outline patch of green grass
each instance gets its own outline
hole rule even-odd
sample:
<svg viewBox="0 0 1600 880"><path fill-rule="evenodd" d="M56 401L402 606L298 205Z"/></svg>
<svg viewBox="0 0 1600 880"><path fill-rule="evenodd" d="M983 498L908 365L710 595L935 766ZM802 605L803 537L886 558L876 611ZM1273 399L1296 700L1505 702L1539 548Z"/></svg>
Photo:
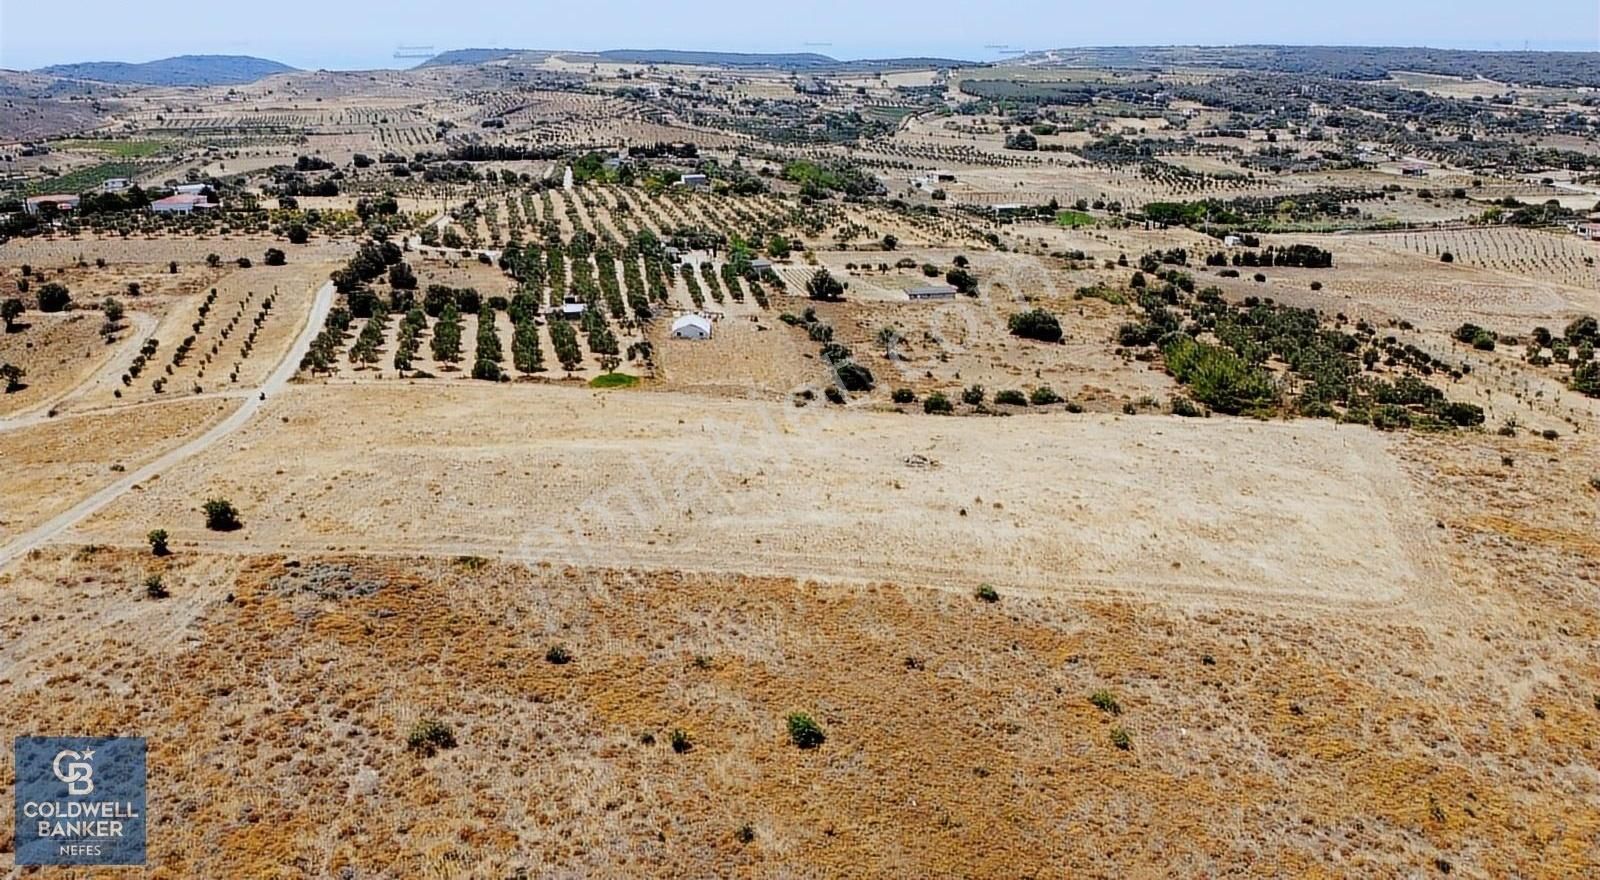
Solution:
<svg viewBox="0 0 1600 880"><path fill-rule="evenodd" d="M1121 291L1098 284L1091 286L1081 287L1075 292L1073 299L1078 300L1090 298L1099 299L1110 304L1119 306L1126 305L1128 301L1126 297Z"/></svg>
<svg viewBox="0 0 1600 880"><path fill-rule="evenodd" d="M150 140L71 139L59 142L57 146L62 149L78 149L99 151L121 158L143 158L156 155L169 149L172 144L167 140Z"/></svg>
<svg viewBox="0 0 1600 880"><path fill-rule="evenodd" d="M862 109L863 115L873 119L878 119L897 124L918 110L914 107L891 106L889 107L870 107Z"/></svg>
<svg viewBox="0 0 1600 880"><path fill-rule="evenodd" d="M640 381L638 377L621 373L610 373L595 377L588 383L591 388L620 388L636 386Z"/></svg>
<svg viewBox="0 0 1600 880"><path fill-rule="evenodd" d="M105 180L120 177L133 178L145 167L132 162L108 162L79 169L63 175L38 179L30 182L27 188L27 195L57 194L78 194L99 187Z"/></svg>
<svg viewBox="0 0 1600 880"><path fill-rule="evenodd" d="M1076 228L1094 225L1096 221L1094 217L1086 213L1074 210L1060 210L1056 216L1056 224L1069 228Z"/></svg>

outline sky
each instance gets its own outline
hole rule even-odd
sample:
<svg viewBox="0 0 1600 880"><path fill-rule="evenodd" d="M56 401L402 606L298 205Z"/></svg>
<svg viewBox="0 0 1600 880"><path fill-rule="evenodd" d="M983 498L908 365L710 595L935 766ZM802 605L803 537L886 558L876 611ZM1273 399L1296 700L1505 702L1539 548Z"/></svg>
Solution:
<svg viewBox="0 0 1600 880"><path fill-rule="evenodd" d="M557 49L663 48L766 52L812 51L843 58L931 55L986 61L1002 57L999 47L1032 50L1073 46L1274 43L1600 51L1600 0L1358 0L1313 4L1288 0L1096 0L812 0L778 8L731 0L662 3L643 0L587 0L581 3L521 3L486 0L271 0L262 4L204 0L0 0L0 68L17 70L88 60L142 61L181 54L239 54L265 57L303 68L350 69L409 66L417 62L392 58L397 46Z"/></svg>

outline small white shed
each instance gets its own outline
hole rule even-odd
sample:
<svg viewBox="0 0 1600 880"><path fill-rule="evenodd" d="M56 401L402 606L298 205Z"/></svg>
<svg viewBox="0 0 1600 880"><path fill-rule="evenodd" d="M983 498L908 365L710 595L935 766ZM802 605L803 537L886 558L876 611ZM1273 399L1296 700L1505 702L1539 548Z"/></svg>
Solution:
<svg viewBox="0 0 1600 880"><path fill-rule="evenodd" d="M947 284L930 284L913 288L907 292L908 299L915 301L950 299L954 298L956 294L955 288Z"/></svg>
<svg viewBox="0 0 1600 880"><path fill-rule="evenodd" d="M674 338L703 340L710 338L712 325L710 320L703 316L696 314L687 314L677 319L672 323L670 335Z"/></svg>

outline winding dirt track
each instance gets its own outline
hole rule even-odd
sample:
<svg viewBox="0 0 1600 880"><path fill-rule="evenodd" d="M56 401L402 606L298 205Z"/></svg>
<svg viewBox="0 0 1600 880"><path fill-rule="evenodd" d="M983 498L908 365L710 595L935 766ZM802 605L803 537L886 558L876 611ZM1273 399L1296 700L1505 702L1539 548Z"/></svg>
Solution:
<svg viewBox="0 0 1600 880"><path fill-rule="evenodd" d="M22 428L42 423L54 418L51 413L88 391L102 377L109 376L111 383L133 359L141 346L152 337L159 323L153 316L139 312L130 312L127 317L135 330L122 341L118 348L89 378L57 395L0 418L0 432Z"/></svg>
<svg viewBox="0 0 1600 880"><path fill-rule="evenodd" d="M205 450L244 425L287 385L323 324L334 300L335 289L331 280L319 288L303 328L286 355L262 385L248 392L244 403L226 418L199 436L168 452L91 495L45 523L0 548L0 569L34 549L59 537L62 532L104 507L136 485Z"/></svg>

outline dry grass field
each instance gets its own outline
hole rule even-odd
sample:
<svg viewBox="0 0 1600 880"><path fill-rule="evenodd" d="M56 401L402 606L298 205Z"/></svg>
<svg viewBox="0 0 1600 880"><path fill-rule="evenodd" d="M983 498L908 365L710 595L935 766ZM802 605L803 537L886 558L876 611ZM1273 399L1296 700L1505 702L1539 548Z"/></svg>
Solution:
<svg viewBox="0 0 1600 880"><path fill-rule="evenodd" d="M1600 813L1594 808L1595 658L1581 645L1596 638L1593 514L1566 489L1579 468L1502 468L1493 452L1537 461L1527 441L1490 444L1421 437L1381 453L1419 489L1408 515L1439 521L1425 552L1435 572L1409 583L1385 576L1379 605L1300 605L1004 589L994 605L909 574L829 584L761 576L568 566L550 557L515 563L456 557L184 552L165 562L132 550L48 550L7 574L5 718L46 715L63 727L166 732L152 740L153 874L475 876L513 874L828 876L1202 875L1411 876L1448 869L1463 876L1579 876L1593 865ZM406 752L405 733L424 717L451 724L458 746L428 757ZM828 737L813 751L788 745L782 719L793 710L812 714ZM159 571L173 598L144 600L133 585ZM688 736L686 752L669 747L674 729ZM571 661L545 659L558 644Z"/></svg>
<svg viewBox="0 0 1600 880"><path fill-rule="evenodd" d="M658 393L610 393L543 387L421 389L390 383L355 394L337 386L298 388L253 426L78 527L82 542L137 545L150 528L168 528L177 546L274 551L399 553L426 545L446 553L871 581L886 571L964 593L985 582L1032 592L1128 592L1179 599L1188 594L1362 605L1389 601L1423 573L1426 524L1409 513L1411 488L1399 479L1380 435L1330 426L1212 422L1195 429L1175 420L1050 416L1005 420L952 420L931 431L925 419ZM196 527L198 502L228 496L239 506L247 527L219 539ZM1232 448L1237 468L1203 451L1214 447Z"/></svg>
<svg viewBox="0 0 1600 880"><path fill-rule="evenodd" d="M107 205L2 227L0 297L20 303L0 354L23 378L0 397L0 736L91 733L149 738L149 878L1022 877L1590 877L1600 866L1600 402L1591 389L1600 246L1573 233L1600 187L1581 157L1600 152L1579 91L1393 70L1385 81L1183 64L1107 68L1048 55L970 70L930 64L828 69L629 62L572 52L518 52L479 64L284 73L239 86L86 87L96 103L55 101L51 77L5 73L26 133L82 131L16 163L15 192L78 180L90 193L124 159L142 192L204 182L221 207L184 218ZM1428 128L1370 110L1372 89L1386 102L1437 101ZM13 815L0 809L0 875L43 876L13 863ZM673 338L671 323L693 312L710 321L710 339ZM961 293L912 301L909 290L946 281ZM48 283L70 289L70 307L44 312ZM236 507L238 527L207 519L214 500Z"/></svg>

